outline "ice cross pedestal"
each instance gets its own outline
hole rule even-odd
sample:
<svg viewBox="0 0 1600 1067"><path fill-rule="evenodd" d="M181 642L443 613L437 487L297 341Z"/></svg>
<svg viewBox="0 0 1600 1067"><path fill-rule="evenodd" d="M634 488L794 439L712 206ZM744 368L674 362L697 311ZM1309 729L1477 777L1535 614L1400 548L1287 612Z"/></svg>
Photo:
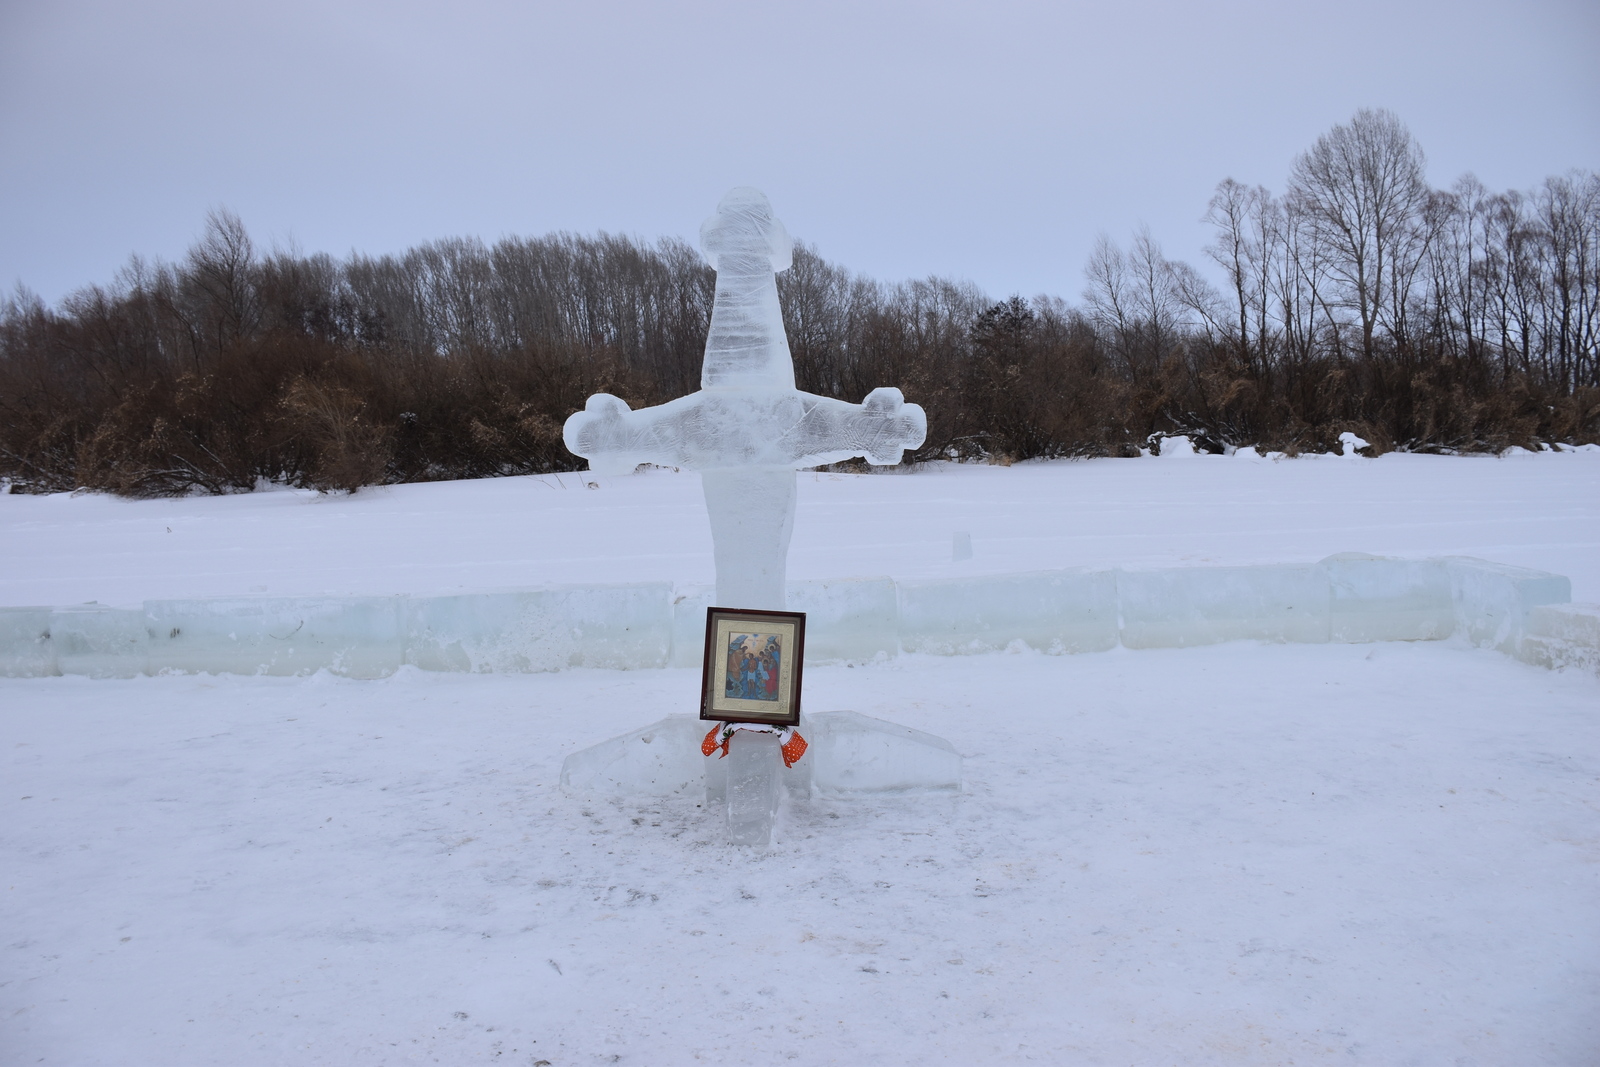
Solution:
<svg viewBox="0 0 1600 1067"><path fill-rule="evenodd" d="M774 275L791 264L792 240L761 191L742 186L729 192L701 228L701 248L718 276L699 392L635 412L616 396L596 394L564 424L565 446L599 473L628 473L644 462L700 472L713 539L717 605L730 608L780 610L785 607L786 560L793 527L797 469L860 457L879 465L898 464L905 449L920 447L926 435L925 413L894 388L876 388L858 405L797 390ZM777 747L740 734L737 784L720 789L732 841L763 844L770 836L778 764Z"/></svg>
<svg viewBox="0 0 1600 1067"><path fill-rule="evenodd" d="M646 462L700 472L713 537L717 604L731 608L784 609L786 559L793 526L797 469L860 457L879 465L898 464L905 449L921 446L926 432L925 413L894 388L875 388L860 405L797 391L774 275L791 264L792 241L762 192L738 187L727 194L701 229L701 248L717 274L714 302L703 364L700 391L656 407L633 411L618 397L598 393L564 424L565 446L599 473L625 473Z"/></svg>

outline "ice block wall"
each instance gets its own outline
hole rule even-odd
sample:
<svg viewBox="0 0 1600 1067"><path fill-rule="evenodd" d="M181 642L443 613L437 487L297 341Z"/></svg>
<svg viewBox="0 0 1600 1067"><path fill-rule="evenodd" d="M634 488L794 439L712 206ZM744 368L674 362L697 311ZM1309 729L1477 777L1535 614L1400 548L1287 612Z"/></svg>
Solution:
<svg viewBox="0 0 1600 1067"><path fill-rule="evenodd" d="M1541 666L1600 669L1600 605L1573 605L1566 577L1467 558L1395 559L1347 553L1314 563L1128 570L1073 570L913 581L871 578L789 582L787 604L808 615L808 663L867 662L908 653L953 655L1022 647L1058 654L1129 648L1185 647L1237 640L1301 643L1450 640L1499 651ZM149 601L139 609L101 606L0 608L0 675L18 678L68 674L111 678L172 672L302 675L324 669L351 677L382 677L406 665L436 671L539 672L575 667L646 668L698 666L712 588L661 583L562 587L438 597L260 598Z"/></svg>

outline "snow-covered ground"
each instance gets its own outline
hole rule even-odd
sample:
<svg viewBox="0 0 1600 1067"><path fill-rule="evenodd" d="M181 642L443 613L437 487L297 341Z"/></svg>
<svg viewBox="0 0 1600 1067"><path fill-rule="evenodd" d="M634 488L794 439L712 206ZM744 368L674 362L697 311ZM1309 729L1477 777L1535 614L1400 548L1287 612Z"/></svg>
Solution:
<svg viewBox="0 0 1600 1067"><path fill-rule="evenodd" d="M917 578L1084 567L1313 561L1340 551L1406 556L1467 555L1568 575L1576 601L1600 601L1600 446L1580 452L1454 457L1389 454L1375 460L1318 456L1275 461L1217 457L1028 463L1007 468L963 465L886 475L801 474L790 578L874 577ZM494 591L549 583L712 582L710 535L697 475L657 470L621 478L568 475L396 486L333 497L293 491L136 502L102 495L0 496L0 606L102 604L135 608L146 599L263 594L275 596ZM970 533L974 558L952 564L952 534Z"/></svg>
<svg viewBox="0 0 1600 1067"><path fill-rule="evenodd" d="M564 755L696 703L696 671L576 671L539 675L399 674L381 681L220 676L0 679L0 744L8 756L1 806L0 1062L73 1065L881 1063L1589 1065L1600 1056L1600 681L1447 644L1233 646L1081 655L904 656L868 667L808 669L807 706L852 709L946 736L967 757L961 797L815 801L790 811L773 853L729 849L694 798L632 803L565 796L555 785ZM1577 600L1600 600L1600 453L1486 458L1130 460L803 478L791 574L915 577L1084 565L1312 560L1336 551L1475 556L1569 574ZM417 485L323 500L292 492L168 501L0 496L3 602L52 604L236 593L425 592L584 581L709 578L709 539L694 477L655 471L586 490L578 477ZM975 558L950 562L951 532L971 531Z"/></svg>
<svg viewBox="0 0 1600 1067"><path fill-rule="evenodd" d="M386 681L212 677L0 681L4 697L6 949L0 1004L7 1063L28 1064L740 1064L1593 1064L1600 1055L1600 687L1591 676L1545 672L1490 653L1430 645L1251 646L1070 656L905 657L876 667L807 672L814 707L849 707L944 734L966 755L966 794L956 799L817 802L791 813L778 849L765 856L728 848L696 801L622 802L564 797L555 786L563 754L694 702L693 671L573 672L536 676L429 675L409 669Z"/></svg>

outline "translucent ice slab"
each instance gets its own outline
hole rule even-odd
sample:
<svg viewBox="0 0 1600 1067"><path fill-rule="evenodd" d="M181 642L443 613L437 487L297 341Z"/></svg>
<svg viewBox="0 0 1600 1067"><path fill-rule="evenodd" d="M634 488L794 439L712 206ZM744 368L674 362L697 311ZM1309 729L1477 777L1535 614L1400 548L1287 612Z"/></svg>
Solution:
<svg viewBox="0 0 1600 1067"><path fill-rule="evenodd" d="M961 787L962 758L948 741L932 734L849 711L833 711L807 716L803 731L810 745L805 760L812 760L811 779L815 792L824 795L888 793L959 792Z"/></svg>
<svg viewBox="0 0 1600 1067"><path fill-rule="evenodd" d="M1112 571L1067 570L1026 574L899 582L899 638L904 651L946 655L1002 650L1016 640L1045 652L1082 652L1107 650L1117 645L1117 580Z"/></svg>
<svg viewBox="0 0 1600 1067"><path fill-rule="evenodd" d="M304 674L326 669L354 678L383 677L393 673L403 663L403 599L396 597L361 598L267 598L148 601L145 606L151 672L173 671L282 675Z"/></svg>
<svg viewBox="0 0 1600 1067"><path fill-rule="evenodd" d="M1330 639L1335 642L1409 641L1442 639L1451 635L1456 624L1447 565L1442 560L1413 560L1377 557L1358 553L1344 553L1322 560L1329 581Z"/></svg>
<svg viewBox="0 0 1600 1067"><path fill-rule="evenodd" d="M1516 656L1526 630L1530 611L1537 606L1571 602L1571 584L1568 578L1555 574L1464 557L1453 557L1445 561L1449 575L1459 634L1475 646L1492 648Z"/></svg>
<svg viewBox="0 0 1600 1067"><path fill-rule="evenodd" d="M708 810L722 810L726 804L729 775L729 758L719 754L705 759L703 764L705 796ZM810 797L812 789L812 766L814 761L809 756L800 760L793 767L778 766L776 770L782 794L790 800L804 800ZM802 718L802 735L808 737L809 720Z"/></svg>
<svg viewBox="0 0 1600 1067"><path fill-rule="evenodd" d="M570 754L563 763L560 784L568 792L613 795L665 796L703 789L706 759L701 755L700 744L710 725L688 715L673 715L650 725Z"/></svg>
<svg viewBox="0 0 1600 1067"><path fill-rule="evenodd" d="M892 657L899 652L897 594L894 582L886 578L797 581L789 583L788 603L789 609L807 613L806 642L807 663L861 662L880 657Z"/></svg>
<svg viewBox="0 0 1600 1067"><path fill-rule="evenodd" d="M640 583L414 599L407 603L405 623L405 662L432 671L510 672L552 671L577 666L626 669L662 667L667 663L671 591L668 583Z"/></svg>
<svg viewBox="0 0 1600 1067"><path fill-rule="evenodd" d="M726 782L725 825L729 843L764 848L770 845L779 802L780 772L783 767L779 738L775 734L737 730L730 741L726 762Z"/></svg>
<svg viewBox="0 0 1600 1067"><path fill-rule="evenodd" d="M63 673L102 678L135 676L146 672L148 665L148 635L144 612L93 606L55 609L50 615L50 633L58 669Z"/></svg>
<svg viewBox="0 0 1600 1067"><path fill-rule="evenodd" d="M1318 565L1264 565L1249 567L1205 567L1117 572L1117 591L1122 621L1121 644L1129 648L1183 647L1246 639L1281 642L1322 643L1329 640L1329 590L1327 573Z"/></svg>
<svg viewBox="0 0 1600 1067"><path fill-rule="evenodd" d="M0 675L7 677L40 677L60 674L56 660L55 647L51 637L51 609L47 607L17 607L13 608L0 608Z"/></svg>
<svg viewBox="0 0 1600 1067"><path fill-rule="evenodd" d="M1516 657L1528 663L1552 669L1574 668L1600 674L1600 604L1551 604L1533 606L1528 613L1527 633L1522 640Z"/></svg>

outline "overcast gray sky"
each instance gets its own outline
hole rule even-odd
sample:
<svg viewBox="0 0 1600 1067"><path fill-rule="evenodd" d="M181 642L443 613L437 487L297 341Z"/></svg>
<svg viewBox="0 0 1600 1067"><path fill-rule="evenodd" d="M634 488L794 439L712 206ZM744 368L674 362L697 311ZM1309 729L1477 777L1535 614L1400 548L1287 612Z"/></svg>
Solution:
<svg viewBox="0 0 1600 1067"><path fill-rule="evenodd" d="M729 2L456 2L0 0L0 287L23 282L53 302L83 283L109 281L130 254L179 258L213 205L235 209L261 245L294 243L306 251L382 253L441 236L613 231L645 237L694 235L727 187L749 183L766 190L790 231L843 265L888 280L937 274L971 279L995 296L1049 292L1077 299L1086 255L1100 231L1121 241L1147 223L1170 256L1198 262L1209 233L1199 221L1215 183L1228 176L1281 191L1293 156L1360 107L1388 107L1405 120L1428 153L1430 180L1443 187L1470 169L1492 188L1526 188L1571 168L1600 169L1600 4L1592 0L1395 0L1067 3Z"/></svg>

